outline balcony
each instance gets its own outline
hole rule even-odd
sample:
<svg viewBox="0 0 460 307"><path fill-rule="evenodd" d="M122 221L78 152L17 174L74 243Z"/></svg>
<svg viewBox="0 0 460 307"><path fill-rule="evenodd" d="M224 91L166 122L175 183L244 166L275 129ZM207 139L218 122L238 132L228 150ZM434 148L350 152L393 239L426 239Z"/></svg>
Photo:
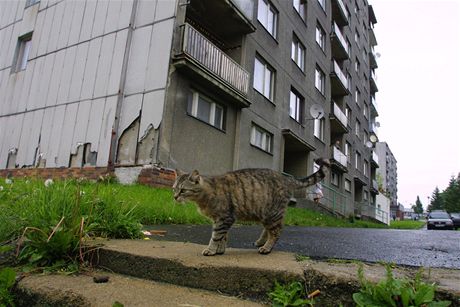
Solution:
<svg viewBox="0 0 460 307"><path fill-rule="evenodd" d="M251 104L246 97L249 89L249 73L236 62L216 46L202 34L190 25L186 23L182 27L182 38L180 50L175 58L175 65L181 68L185 68L186 72L191 73L196 81L201 83L206 86L212 86L216 89L220 90L230 98L233 98L240 107L247 107Z"/></svg>
<svg viewBox="0 0 460 307"><path fill-rule="evenodd" d="M374 70L372 70L371 73L370 82L370 86L371 94L375 94L373 93L378 92L378 88L376 82L376 76Z"/></svg>
<svg viewBox="0 0 460 307"><path fill-rule="evenodd" d="M334 111L330 114L331 124L331 131L332 133L341 134L348 133L347 122L348 124L348 119L337 104L333 101L332 100L332 105L331 109Z"/></svg>
<svg viewBox="0 0 460 307"><path fill-rule="evenodd" d="M233 40L234 37L254 32L257 28L252 24L254 8L254 0L201 0L197 1L187 1L186 12L186 18L200 24L208 29L212 29L212 33L225 40Z"/></svg>
<svg viewBox="0 0 460 307"><path fill-rule="evenodd" d="M372 166L376 168L380 167L379 166L378 161L379 161L379 157L378 156L375 152L376 151L372 151L371 160L371 166Z"/></svg>
<svg viewBox="0 0 460 307"><path fill-rule="evenodd" d="M375 69L378 68L377 59L376 61L377 57L375 51L372 47L371 50L369 53L369 59L370 67L371 69Z"/></svg>
<svg viewBox="0 0 460 307"><path fill-rule="evenodd" d="M331 48L333 58L340 60L344 60L349 58L347 41L346 40L343 36L343 35L338 25L334 22L333 21L333 25L331 35Z"/></svg>
<svg viewBox="0 0 460 307"><path fill-rule="evenodd" d="M332 14L333 20L335 20L339 26L344 26L348 25L349 21L348 20L348 16L346 8L342 0L333 0L332 3Z"/></svg>
<svg viewBox="0 0 460 307"><path fill-rule="evenodd" d="M369 28L369 40L370 44L372 47L377 45L377 42L375 34L372 26L370 27Z"/></svg>
<svg viewBox="0 0 460 307"><path fill-rule="evenodd" d="M332 97L339 96L345 96L349 94L348 87L348 81L345 75L338 64L335 60L332 60L332 67L330 76L331 78L331 91Z"/></svg>
<svg viewBox="0 0 460 307"><path fill-rule="evenodd" d="M336 146L332 146L332 152L331 163L331 167L333 167L342 172L348 172L347 165L347 156L339 150Z"/></svg>
<svg viewBox="0 0 460 307"><path fill-rule="evenodd" d="M376 100L374 96L371 96L371 117L377 117L379 115L378 112L378 108Z"/></svg>

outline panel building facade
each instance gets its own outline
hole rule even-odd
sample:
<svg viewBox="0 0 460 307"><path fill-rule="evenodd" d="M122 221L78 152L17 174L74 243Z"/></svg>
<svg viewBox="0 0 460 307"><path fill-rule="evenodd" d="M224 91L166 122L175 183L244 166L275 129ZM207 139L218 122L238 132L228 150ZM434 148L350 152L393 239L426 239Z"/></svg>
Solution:
<svg viewBox="0 0 460 307"><path fill-rule="evenodd" d="M332 160L332 170L324 185L324 203L345 215L371 215L378 189L376 179L378 158L371 148L378 139L375 120L378 115L375 99L377 88L375 74L377 64L373 46L377 44L373 29L376 19L372 6L363 0L74 0L24 0L0 2L0 169L11 171L60 169L99 170L111 171L148 165L158 169L197 169L211 175L248 167L266 167L298 177L314 172L316 157L326 157Z"/></svg>

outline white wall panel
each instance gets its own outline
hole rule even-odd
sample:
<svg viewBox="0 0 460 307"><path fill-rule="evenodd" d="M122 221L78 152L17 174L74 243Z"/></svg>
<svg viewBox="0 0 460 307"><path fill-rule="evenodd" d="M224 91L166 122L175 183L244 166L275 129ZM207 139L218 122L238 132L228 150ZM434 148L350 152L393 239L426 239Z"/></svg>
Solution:
<svg viewBox="0 0 460 307"><path fill-rule="evenodd" d="M86 100L78 103L79 107L78 106L77 118L75 127L73 135L72 142L71 153L75 154L78 146L78 144L82 144L86 143L86 137L89 120L90 116L91 106L92 104L90 100Z"/></svg>
<svg viewBox="0 0 460 307"><path fill-rule="evenodd" d="M118 29L123 29L128 27L129 26L132 10L133 4L133 0L123 0L121 4L121 8L118 23Z"/></svg>
<svg viewBox="0 0 460 307"><path fill-rule="evenodd" d="M39 6L37 5L32 5L34 6L30 6L24 10L19 10L25 13L24 14L22 21L20 22L21 26L20 33L19 31L19 36L21 36L30 32L34 30Z"/></svg>
<svg viewBox="0 0 460 307"><path fill-rule="evenodd" d="M0 117L0 131L3 133L0 133L0 168L3 162L3 160L6 159L5 157L1 155L3 151L2 152L3 145L4 139L5 141L6 133L5 135L7 120L8 122L8 117ZM1 2L0 4L1 6ZM1 16L1 12L0 14Z"/></svg>
<svg viewBox="0 0 460 307"><path fill-rule="evenodd" d="M1 41L0 40L1 46L8 46L11 39L12 32L13 30L13 26L11 26L1 30L2 34ZM12 64L11 62L7 61L7 56L9 51L8 49L3 47L4 48L0 48L0 69L6 68Z"/></svg>
<svg viewBox="0 0 460 307"><path fill-rule="evenodd" d="M101 131L99 139L99 147L96 166L107 166L108 161L109 157L110 146L112 133L112 129L114 124L116 108L117 99L116 95L111 97L108 97L105 104L104 113L102 120L102 124Z"/></svg>
<svg viewBox="0 0 460 307"><path fill-rule="evenodd" d="M40 132L44 114L44 110L42 109L43 110L38 110L34 112L33 121L29 139L28 146L29 150L27 152L25 159L25 163L28 165L32 165L37 157L36 156L36 150L39 145L40 136Z"/></svg>
<svg viewBox="0 0 460 307"><path fill-rule="evenodd" d="M165 97L165 90L158 90L160 91L151 92L144 95L142 110L142 116L141 120L140 125L139 139L141 139L148 130L148 126L152 126L156 129L158 128L161 122L163 114L164 103Z"/></svg>
<svg viewBox="0 0 460 307"><path fill-rule="evenodd" d="M134 31L133 34L130 54L125 88L125 93L128 94L140 92L144 90L144 86L146 73L146 64L148 60L151 33L152 31L152 25L147 27L141 28Z"/></svg>
<svg viewBox="0 0 460 307"><path fill-rule="evenodd" d="M65 113L63 126L61 132L59 149L58 156L58 160L57 164L61 167L69 167L70 155L74 130L78 107L77 103L67 105Z"/></svg>
<svg viewBox="0 0 460 307"><path fill-rule="evenodd" d="M57 47L59 35L60 32L63 19L65 6L65 2L60 2L54 6L56 7L56 8L51 29L49 36L50 35L47 47L47 52L51 52L57 50Z"/></svg>
<svg viewBox="0 0 460 307"><path fill-rule="evenodd" d="M109 33L114 31L118 29L118 19L120 15L121 6L123 1L119 0L114 0L116 1L110 1L109 3L106 20L104 29L104 33Z"/></svg>
<svg viewBox="0 0 460 307"><path fill-rule="evenodd" d="M61 75L65 57L65 50L61 50L55 54L55 56L51 78L49 85L49 88L47 97L46 102L46 106L49 106L56 105L59 86Z"/></svg>
<svg viewBox="0 0 460 307"><path fill-rule="evenodd" d="M25 71L22 71L15 74L15 79L14 87L12 90L11 100L10 104L9 113L17 113L19 110L20 100L19 102L19 97L21 93L23 85L23 83L25 75ZM28 67L30 71L30 69L32 67Z"/></svg>
<svg viewBox="0 0 460 307"><path fill-rule="evenodd" d="M42 107L46 106L47 102L47 97L53 70L53 66L55 59L56 53L52 53L42 58L44 59L43 66L40 72L38 91L31 99L36 99L36 107Z"/></svg>
<svg viewBox="0 0 460 307"><path fill-rule="evenodd" d="M77 49L76 56L73 73L72 74L71 83L70 87L68 101L76 101L80 99L81 90L82 86L84 73L85 71L85 67L87 56L89 46L89 42L88 42L77 45Z"/></svg>
<svg viewBox="0 0 460 307"><path fill-rule="evenodd" d="M53 119L56 108L49 108L45 109L40 131L40 152L43 156L41 158L47 160L50 155L50 147L51 137L53 126Z"/></svg>
<svg viewBox="0 0 460 307"><path fill-rule="evenodd" d="M82 89L81 94L81 100L89 99L93 97L94 86L98 63L100 50L101 48L102 38L98 38L90 41L89 45L89 49L86 63Z"/></svg>
<svg viewBox="0 0 460 307"><path fill-rule="evenodd" d="M72 0L67 0L63 2L65 6L62 24L61 24L57 47L59 49L66 47L69 39L70 29L74 12L75 4L76 2Z"/></svg>
<svg viewBox="0 0 460 307"><path fill-rule="evenodd" d="M69 36L68 45L72 45L78 43L79 41L80 32L82 28L82 23L85 10L86 2L87 1L77 1L79 0L75 1L74 13L72 19Z"/></svg>
<svg viewBox="0 0 460 307"><path fill-rule="evenodd" d="M97 3L93 26L92 30L92 34L91 37L96 37L101 35L104 33L104 29L109 3L109 1L105 0L98 0Z"/></svg>
<svg viewBox="0 0 460 307"><path fill-rule="evenodd" d="M68 102L68 97L71 79L74 67L75 60L77 48L76 46L69 48L65 49L65 56L63 69L61 74L60 83L57 100L57 103L60 104Z"/></svg>
<svg viewBox="0 0 460 307"><path fill-rule="evenodd" d="M24 12L25 14L24 7L25 9L26 0L16 0L18 3L18 9L16 13L16 17L15 20L18 21L22 19L23 17ZM37 7L37 12L39 8L39 5L33 5Z"/></svg>
<svg viewBox="0 0 460 307"><path fill-rule="evenodd" d="M12 32L8 45L8 49L7 51L5 61L6 59L6 64L5 66L7 67L12 65L14 55L18 41L18 36L20 25L17 23L12 26Z"/></svg>
<svg viewBox="0 0 460 307"><path fill-rule="evenodd" d="M136 13L135 26L139 27L144 25L153 23L155 14L155 10L157 5L157 0L139 0L137 9Z"/></svg>
<svg viewBox="0 0 460 307"><path fill-rule="evenodd" d="M107 89L107 95L117 94L119 89L121 76L126 44L128 30L124 30L116 33L115 45L113 51L113 55L108 84Z"/></svg>
<svg viewBox="0 0 460 307"><path fill-rule="evenodd" d="M8 155L8 151L14 148L18 148L19 144L19 140L24 114L19 114L17 115L9 116L6 128L6 133L5 138L2 149L2 153L0 155L2 158L0 162L1 163L0 168L6 168Z"/></svg>
<svg viewBox="0 0 460 307"><path fill-rule="evenodd" d="M44 19L44 21L42 29L38 38L39 45L37 55L42 55L46 53L47 52L48 44L50 37L51 29L55 12L56 10L56 6L54 6L50 8L45 10L44 13L42 12L40 14L45 14Z"/></svg>
<svg viewBox="0 0 460 307"><path fill-rule="evenodd" d="M5 92L3 97L1 98L6 100L6 104L3 109L3 113L6 114L10 114L11 112L12 106L12 100L14 93L14 88L17 81L17 74L11 74L9 77L8 83L6 88L6 92Z"/></svg>
<svg viewBox="0 0 460 307"><path fill-rule="evenodd" d="M124 98L121 109L120 120L118 130L118 134L120 137L124 130L129 127L134 120L139 116L142 104L143 94L134 95Z"/></svg>
<svg viewBox="0 0 460 307"><path fill-rule="evenodd" d="M93 0L87 0L86 3L83 20L79 40L81 42L85 41L91 38L91 34L94 21L95 11L96 11L97 1Z"/></svg>
<svg viewBox="0 0 460 307"><path fill-rule="evenodd" d="M32 38L32 42L31 49L29 54L29 58L34 58L37 56L39 48L40 42L40 40L42 33L44 25L46 12L44 11L40 11L42 12L38 12L37 17L35 23L34 30Z"/></svg>
<svg viewBox="0 0 460 307"><path fill-rule="evenodd" d="M166 1L158 1L155 13L155 21L157 21L173 17L175 14L176 9L177 5L176 0L170 0Z"/></svg>
<svg viewBox="0 0 460 307"><path fill-rule="evenodd" d="M93 97L101 97L106 95L107 91L107 86L109 81L111 64L114 51L115 37L115 33L103 36L102 41L100 54L97 69L95 84L94 93Z"/></svg>
<svg viewBox="0 0 460 307"><path fill-rule="evenodd" d="M33 163L28 164L26 161L27 154L30 149L28 145L29 145L29 139L31 135L31 131L33 123L34 112L26 112L22 123L22 127L17 127L21 132L19 142L18 151L16 159L16 162L19 167L26 165L30 165Z"/></svg>
<svg viewBox="0 0 460 307"><path fill-rule="evenodd" d="M86 138L86 142L91 143L91 151L99 151L99 140L102 123L102 120L104 112L105 102L105 98L99 98L101 99L96 99L92 101L91 109L90 114L87 131Z"/></svg>
<svg viewBox="0 0 460 307"><path fill-rule="evenodd" d="M35 67L37 60L32 60L34 61L29 61L27 68L27 69L22 72L25 76L24 75L24 80L22 88L17 89L20 93L20 94L17 101L18 107L18 111L23 112L26 108L28 103L30 91L32 83Z"/></svg>
<svg viewBox="0 0 460 307"><path fill-rule="evenodd" d="M163 22L158 23L153 26L153 30L150 47L150 51L147 69L146 81L144 87L146 91L161 88L165 88L167 83L171 49L172 39L174 24L174 19L170 19ZM163 42L160 44L157 42Z"/></svg>
<svg viewBox="0 0 460 307"><path fill-rule="evenodd" d="M64 121L65 115L65 111L66 107L65 105L61 105L54 108L55 109L51 134L48 146L48 150L46 158L46 167L59 167L58 160L58 155L59 151L60 139Z"/></svg>

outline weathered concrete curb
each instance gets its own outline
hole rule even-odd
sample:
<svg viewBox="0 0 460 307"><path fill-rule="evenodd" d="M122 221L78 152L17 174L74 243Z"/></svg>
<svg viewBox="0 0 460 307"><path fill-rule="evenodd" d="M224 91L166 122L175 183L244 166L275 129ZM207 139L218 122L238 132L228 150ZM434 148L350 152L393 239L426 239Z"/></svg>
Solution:
<svg viewBox="0 0 460 307"><path fill-rule="evenodd" d="M229 248L224 255L209 257L202 256L201 251L205 246L189 243L160 241L124 240L112 240L103 242L103 247L93 254L93 264L105 269L122 274L184 286L210 290L264 302L268 301L267 293L272 290L275 281L287 283L293 281L303 281L309 291L319 289L322 295L317 299L318 306L335 306L341 303L345 306L354 306L351 295L359 290L359 283L357 279L358 264L339 262L322 262L310 260L297 261L295 255L291 253L274 251L269 255L259 255L256 250L238 249ZM460 270L431 269L427 277L431 282L435 282L439 285L438 298L453 300L452 306L460 306ZM377 282L385 277L385 268L378 264L364 264L365 275L370 280ZM406 268L395 269L395 274L409 278L415 276L416 269Z"/></svg>

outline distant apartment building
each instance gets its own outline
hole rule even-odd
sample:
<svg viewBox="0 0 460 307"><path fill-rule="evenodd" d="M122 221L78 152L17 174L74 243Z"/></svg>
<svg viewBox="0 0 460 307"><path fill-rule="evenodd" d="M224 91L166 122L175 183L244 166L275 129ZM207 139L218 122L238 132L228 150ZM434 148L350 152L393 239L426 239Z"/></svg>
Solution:
<svg viewBox="0 0 460 307"><path fill-rule="evenodd" d="M379 162L379 168L377 173L377 177L379 181L381 191L390 199L391 210L397 210L398 206L399 206L397 196L397 161L394 156L386 142L378 142L376 145L376 151L380 159Z"/></svg>
<svg viewBox="0 0 460 307"><path fill-rule="evenodd" d="M331 175L325 180L324 203L347 215L366 215L374 209L378 192L376 177L379 161L372 148L377 139L375 120L378 115L375 97L378 90L375 75L376 63L374 25L377 21L371 5L363 0L54 0L0 1L0 169L13 173L21 171L78 170L78 174L88 172L103 172L149 165L158 170L179 168L188 171L196 169L205 174L217 174L236 169L251 167L271 168L297 177L305 176L315 171L315 158L326 157L332 160Z"/></svg>

